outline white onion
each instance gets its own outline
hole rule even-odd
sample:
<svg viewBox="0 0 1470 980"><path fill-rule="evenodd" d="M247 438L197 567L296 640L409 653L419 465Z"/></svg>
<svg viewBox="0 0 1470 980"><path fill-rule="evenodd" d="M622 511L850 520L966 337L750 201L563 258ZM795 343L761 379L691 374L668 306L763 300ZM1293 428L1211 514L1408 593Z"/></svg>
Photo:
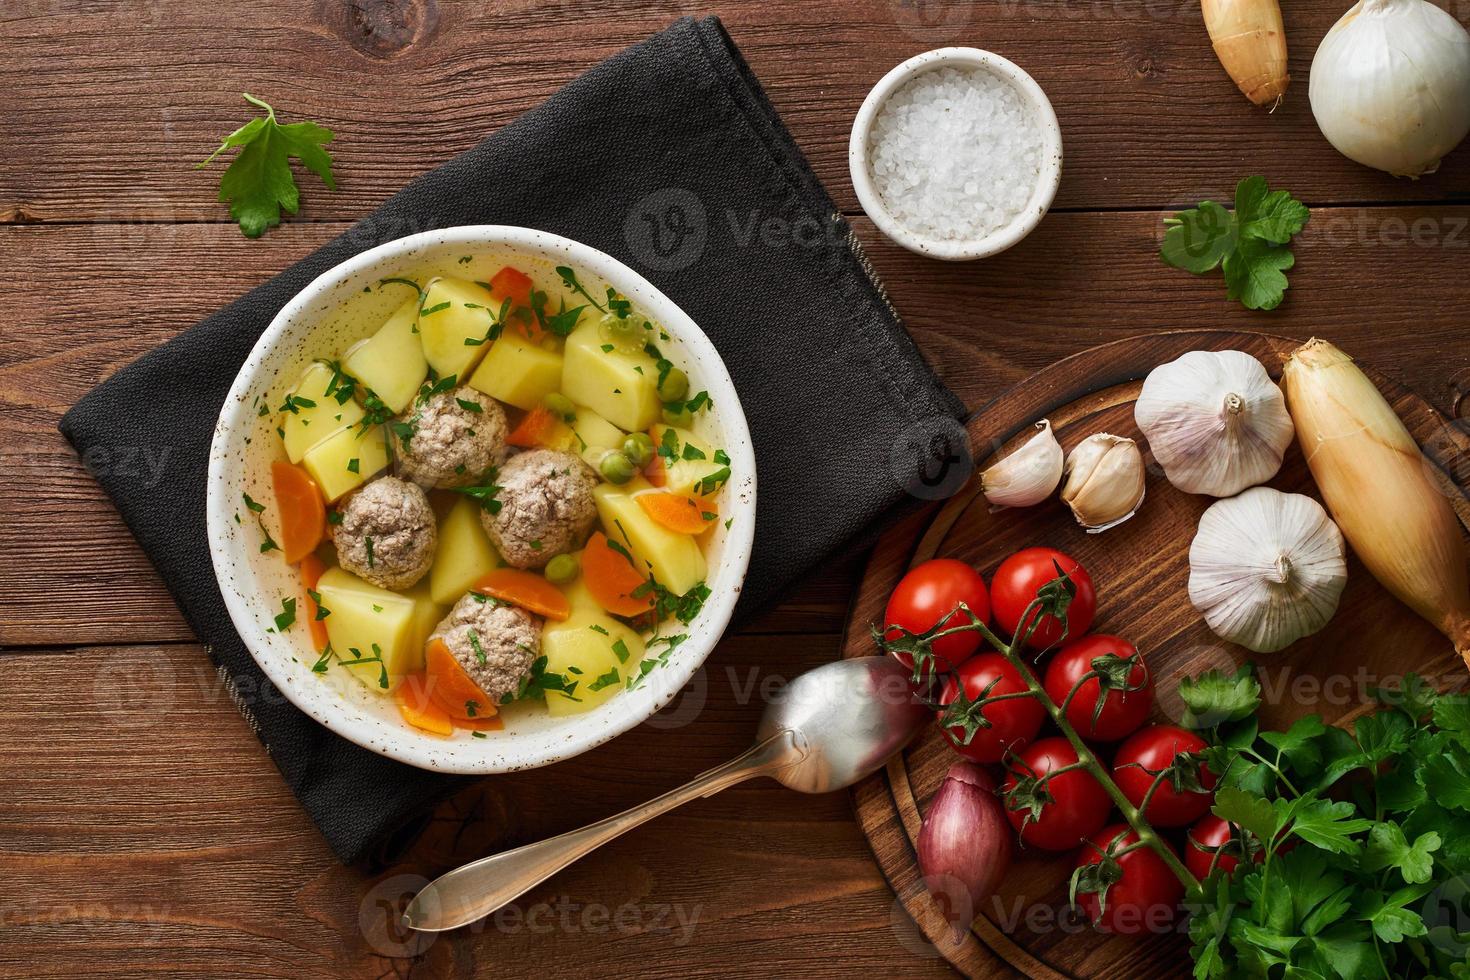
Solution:
<svg viewBox="0 0 1470 980"><path fill-rule="evenodd" d="M1454 17L1425 0L1360 0L1330 30L1315 54L1310 74L1309 95L1313 113L1322 132L1334 147L1354 161L1399 176L1417 177L1436 170L1442 158L1470 133L1470 35Z"/></svg>

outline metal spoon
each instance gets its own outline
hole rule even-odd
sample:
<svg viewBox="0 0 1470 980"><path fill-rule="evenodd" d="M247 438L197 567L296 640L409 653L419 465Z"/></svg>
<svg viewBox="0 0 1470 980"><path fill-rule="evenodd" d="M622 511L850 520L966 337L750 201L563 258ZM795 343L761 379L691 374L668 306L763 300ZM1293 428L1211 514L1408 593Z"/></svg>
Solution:
<svg viewBox="0 0 1470 980"><path fill-rule="evenodd" d="M742 755L649 802L580 829L475 861L441 876L418 893L405 910L403 924L420 931L444 931L471 923L489 914L608 841L688 801L713 794L755 776L769 775L788 787L806 793L821 793L847 787L878 769L932 718L932 713L914 700L908 684L908 670L891 657L865 657L832 662L797 677L770 701L759 725L757 743Z"/></svg>

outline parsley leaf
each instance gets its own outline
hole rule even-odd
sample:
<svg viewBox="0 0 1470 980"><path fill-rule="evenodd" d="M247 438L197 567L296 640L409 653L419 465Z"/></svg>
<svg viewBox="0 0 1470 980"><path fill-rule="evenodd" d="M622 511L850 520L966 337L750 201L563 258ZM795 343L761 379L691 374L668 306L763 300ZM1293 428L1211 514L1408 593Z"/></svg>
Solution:
<svg viewBox="0 0 1470 980"><path fill-rule="evenodd" d="M1251 176L1238 183L1233 213L1215 201L1205 201L1168 219L1160 255L1166 264L1198 275L1222 267L1228 297L1253 310L1274 310L1282 301L1289 282L1283 272L1294 265L1295 258L1287 243L1304 228L1311 214L1307 207L1284 190L1270 191L1263 176Z"/></svg>
<svg viewBox="0 0 1470 980"><path fill-rule="evenodd" d="M290 167L290 159L294 157L320 178L329 189L336 190L331 157L322 147L334 138L332 131L309 121L284 125L278 124L274 108L245 92L243 97L250 103L264 110L266 115L252 120L225 137L218 149L195 168L204 168L227 150L238 146L240 150L221 178L219 201L230 203L230 212L247 238L258 238L267 228L280 225L282 211L293 215L299 208L299 192Z"/></svg>

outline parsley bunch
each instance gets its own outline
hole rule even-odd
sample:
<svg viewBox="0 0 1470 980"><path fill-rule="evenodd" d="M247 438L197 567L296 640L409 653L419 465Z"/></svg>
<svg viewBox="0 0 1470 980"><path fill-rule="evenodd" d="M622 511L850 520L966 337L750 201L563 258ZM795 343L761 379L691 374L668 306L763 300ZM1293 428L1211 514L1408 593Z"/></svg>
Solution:
<svg viewBox="0 0 1470 980"><path fill-rule="evenodd" d="M1219 779L1213 812L1245 831L1249 853L1259 852L1258 863L1243 862L1231 877L1217 870L1203 884L1203 896L1189 923L1196 979L1260 976L1366 980L1374 978L1470 977L1470 697L1438 694L1413 674L1397 689L1376 692L1384 707L1357 720L1351 732L1308 715L1283 732L1260 731L1256 716L1261 690L1249 666L1232 676L1212 671L1180 687L1192 723L1211 741L1205 757Z"/></svg>
<svg viewBox="0 0 1470 980"><path fill-rule="evenodd" d="M1160 256L1166 264L1200 275L1221 266L1229 297L1254 310L1273 310L1282 302L1288 283L1284 271L1294 266L1294 255L1287 243L1308 224L1310 210L1286 191L1269 191L1265 177L1251 176L1237 184L1234 213L1214 201L1205 201L1168 219Z"/></svg>

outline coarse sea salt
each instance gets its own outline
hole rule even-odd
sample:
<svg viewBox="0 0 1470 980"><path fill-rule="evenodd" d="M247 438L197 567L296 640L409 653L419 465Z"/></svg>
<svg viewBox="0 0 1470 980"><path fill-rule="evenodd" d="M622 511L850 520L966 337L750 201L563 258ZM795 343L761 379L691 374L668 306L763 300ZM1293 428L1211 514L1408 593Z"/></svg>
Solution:
<svg viewBox="0 0 1470 980"><path fill-rule="evenodd" d="M878 112L869 139L869 168L876 189L891 216L909 230L928 239L945 242L978 240L1007 225L1027 207L1042 167L1043 131L1032 109L1008 81L982 69L965 70L946 67L922 73L895 90Z"/></svg>

